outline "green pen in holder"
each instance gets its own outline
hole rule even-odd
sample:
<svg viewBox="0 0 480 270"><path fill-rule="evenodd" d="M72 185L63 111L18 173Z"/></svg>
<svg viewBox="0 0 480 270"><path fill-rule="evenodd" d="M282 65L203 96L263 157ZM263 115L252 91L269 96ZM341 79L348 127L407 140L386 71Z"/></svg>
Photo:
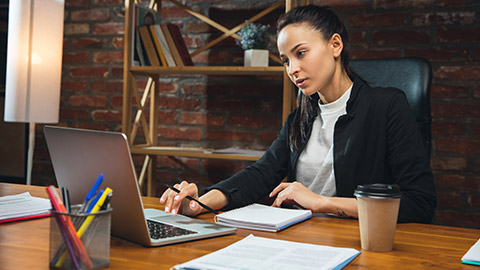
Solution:
<svg viewBox="0 0 480 270"><path fill-rule="evenodd" d="M112 208L110 208L93 213L78 213L82 205L72 206L71 213L60 213L52 210L53 216L50 223L50 269L100 269L109 267L110 243L110 229ZM94 266L89 267L82 263L81 257L75 249L73 244L68 236L67 228L62 226L60 220L63 218L69 218L74 222L80 220L80 226L76 229L75 234L81 234L80 239L88 256Z"/></svg>

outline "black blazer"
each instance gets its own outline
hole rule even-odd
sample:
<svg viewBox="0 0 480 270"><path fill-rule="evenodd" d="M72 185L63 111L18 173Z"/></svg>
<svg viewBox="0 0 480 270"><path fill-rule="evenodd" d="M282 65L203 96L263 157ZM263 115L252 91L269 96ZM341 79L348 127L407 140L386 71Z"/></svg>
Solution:
<svg viewBox="0 0 480 270"><path fill-rule="evenodd" d="M412 222L431 223L436 205L436 194L432 172L415 118L404 94L401 90L393 88L373 88L355 78L350 98L346 108L347 113L337 120L334 131L334 170L338 197L354 197L353 192L358 184L381 183L398 184L402 192L398 222ZM229 202L225 210L246 205L264 198L287 176L287 181L296 181L296 163L301 151L290 151L288 136L291 123L299 113L298 108L290 114L276 139L261 159L229 178L206 189L219 189L228 196ZM313 121L317 115L312 115L308 127L308 137L310 137Z"/></svg>

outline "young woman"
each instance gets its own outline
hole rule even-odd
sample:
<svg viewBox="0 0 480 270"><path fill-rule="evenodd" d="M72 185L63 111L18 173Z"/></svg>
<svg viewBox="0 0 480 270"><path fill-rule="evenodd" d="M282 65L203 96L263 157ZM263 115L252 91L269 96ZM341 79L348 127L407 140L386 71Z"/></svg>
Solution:
<svg viewBox="0 0 480 270"><path fill-rule="evenodd" d="M283 204L295 205L320 213L331 213L341 216L358 217L354 191L358 184L379 183L397 184L401 187L402 195L398 221L430 223L432 219L436 202L436 194L432 174L420 133L412 111L403 92L393 88L372 88L354 74L349 65L349 41L345 27L336 14L329 8L310 5L293 9L279 18L277 46L289 77L303 93L300 107L290 114L276 139L260 160L231 177L208 188L206 193L199 198L203 203L215 209L231 209L249 204L268 196L275 198L273 205L279 207ZM178 194L169 189L160 197L160 202L165 204L165 211L174 215L178 213L194 216L206 210L193 201L184 200L187 195L198 198L198 190L195 184L183 182L175 186L182 191ZM288 182L281 182L286 176Z"/></svg>

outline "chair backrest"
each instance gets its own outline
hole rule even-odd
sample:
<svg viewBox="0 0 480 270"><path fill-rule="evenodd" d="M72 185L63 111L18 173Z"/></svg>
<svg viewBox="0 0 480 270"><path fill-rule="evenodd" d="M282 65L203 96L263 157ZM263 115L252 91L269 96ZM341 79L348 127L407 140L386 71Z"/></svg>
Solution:
<svg viewBox="0 0 480 270"><path fill-rule="evenodd" d="M352 60L351 65L354 71L370 85L376 87L394 87L404 91L410 105L413 110L427 150L428 157L430 160L431 144L431 122L430 99L430 91L432 76L432 69L430 63L426 60L422 58L389 58L387 59L366 59Z"/></svg>

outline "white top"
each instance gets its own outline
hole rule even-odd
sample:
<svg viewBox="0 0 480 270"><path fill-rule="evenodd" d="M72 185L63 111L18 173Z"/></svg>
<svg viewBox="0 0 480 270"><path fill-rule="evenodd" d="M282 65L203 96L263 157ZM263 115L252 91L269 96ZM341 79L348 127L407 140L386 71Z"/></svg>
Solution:
<svg viewBox="0 0 480 270"><path fill-rule="evenodd" d="M313 123L312 132L306 146L300 155L297 163L296 180L317 194L325 196L336 196L335 178L333 166L333 143L334 127L337 120L340 116L346 114L346 105L351 93L352 85L340 98L333 102L326 104L320 104L319 100L320 113L315 119Z"/></svg>

